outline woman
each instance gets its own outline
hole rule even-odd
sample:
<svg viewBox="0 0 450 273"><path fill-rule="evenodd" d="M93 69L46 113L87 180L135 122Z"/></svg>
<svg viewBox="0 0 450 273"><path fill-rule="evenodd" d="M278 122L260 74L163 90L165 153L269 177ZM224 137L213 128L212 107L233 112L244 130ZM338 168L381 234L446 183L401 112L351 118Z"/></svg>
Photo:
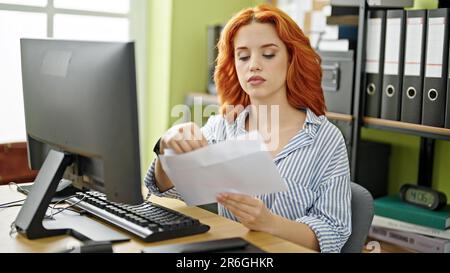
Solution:
<svg viewBox="0 0 450 273"><path fill-rule="evenodd" d="M212 116L201 130L193 123L183 124L173 127L161 138L159 152L163 153L165 149L171 149L178 153L186 153L212 143L223 141L257 129L273 147L271 151L275 164L288 187L288 191L254 197L224 192L217 197L220 215L240 222L251 230L263 231L321 252L339 252L351 233L350 179L346 147L341 132L326 119L323 92L321 88L321 73L320 58L311 47L309 41L293 20L277 8L265 4L239 12L224 27L218 46L219 51L215 80L221 104L221 115ZM151 193L161 196L180 198L169 178L165 174L158 159L149 168L145 181ZM261 113L264 105L269 113ZM186 133L192 134L193 138L186 138Z"/></svg>

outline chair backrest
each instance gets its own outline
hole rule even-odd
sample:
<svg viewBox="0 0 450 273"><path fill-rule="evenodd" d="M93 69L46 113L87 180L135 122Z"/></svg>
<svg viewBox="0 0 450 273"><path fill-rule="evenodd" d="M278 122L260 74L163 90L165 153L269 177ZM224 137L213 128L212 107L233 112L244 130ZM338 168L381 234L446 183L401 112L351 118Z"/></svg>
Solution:
<svg viewBox="0 0 450 273"><path fill-rule="evenodd" d="M374 212L373 202L373 198L369 191L360 185L355 183L351 182L351 190L352 198L351 202L352 214L352 232L348 240L341 250L342 253L358 253L362 252L373 218Z"/></svg>

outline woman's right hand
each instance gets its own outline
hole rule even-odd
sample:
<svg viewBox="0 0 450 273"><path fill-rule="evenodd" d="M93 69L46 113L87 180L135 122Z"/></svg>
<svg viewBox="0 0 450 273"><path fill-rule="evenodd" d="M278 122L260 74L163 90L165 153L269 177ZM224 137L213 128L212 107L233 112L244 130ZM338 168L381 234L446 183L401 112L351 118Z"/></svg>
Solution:
<svg viewBox="0 0 450 273"><path fill-rule="evenodd" d="M160 144L160 153L163 154L165 149L172 149L178 154L186 153L200 148L208 145L207 141L204 137L198 125L192 122L177 125L171 128L162 136Z"/></svg>

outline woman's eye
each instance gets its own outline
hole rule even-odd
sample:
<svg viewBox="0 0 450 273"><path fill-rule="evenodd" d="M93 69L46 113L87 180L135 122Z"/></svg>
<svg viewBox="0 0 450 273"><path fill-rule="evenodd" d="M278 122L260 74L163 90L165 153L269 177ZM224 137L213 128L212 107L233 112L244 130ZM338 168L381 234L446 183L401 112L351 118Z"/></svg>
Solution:
<svg viewBox="0 0 450 273"><path fill-rule="evenodd" d="M264 54L263 56L268 59L273 59L271 58L275 57L275 54Z"/></svg>
<svg viewBox="0 0 450 273"><path fill-rule="evenodd" d="M243 56L238 58L240 59L238 60L242 61L246 61L250 59L250 56Z"/></svg>

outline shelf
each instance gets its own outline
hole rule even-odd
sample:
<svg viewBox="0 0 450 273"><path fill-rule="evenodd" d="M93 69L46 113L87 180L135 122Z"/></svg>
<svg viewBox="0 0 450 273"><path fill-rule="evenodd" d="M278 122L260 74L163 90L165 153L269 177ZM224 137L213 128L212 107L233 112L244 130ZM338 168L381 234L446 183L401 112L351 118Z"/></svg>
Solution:
<svg viewBox="0 0 450 273"><path fill-rule="evenodd" d="M379 7L386 8L407 7L412 7L414 4L414 0L367 0L367 5L374 8ZM333 6L360 6L359 0L332 0L330 4Z"/></svg>
<svg viewBox="0 0 450 273"><path fill-rule="evenodd" d="M330 5L335 6L340 6L349 7L353 6L358 7L360 5L359 0L331 0L330 3Z"/></svg>
<svg viewBox="0 0 450 273"><path fill-rule="evenodd" d="M412 0L367 0L367 5L370 7L374 7L374 8L378 7L387 8L396 8L413 7L414 5L414 1Z"/></svg>
<svg viewBox="0 0 450 273"><path fill-rule="evenodd" d="M348 122L352 122L353 121L353 117L352 116L347 114L343 114L331 112L327 112L326 115L326 116L328 119L337 120Z"/></svg>
<svg viewBox="0 0 450 273"><path fill-rule="evenodd" d="M367 117L363 117L364 126L370 128L388 130L396 132L411 134L422 137L439 139L444 140L450 140L450 129L435 127L421 125L403 122L375 118Z"/></svg>

